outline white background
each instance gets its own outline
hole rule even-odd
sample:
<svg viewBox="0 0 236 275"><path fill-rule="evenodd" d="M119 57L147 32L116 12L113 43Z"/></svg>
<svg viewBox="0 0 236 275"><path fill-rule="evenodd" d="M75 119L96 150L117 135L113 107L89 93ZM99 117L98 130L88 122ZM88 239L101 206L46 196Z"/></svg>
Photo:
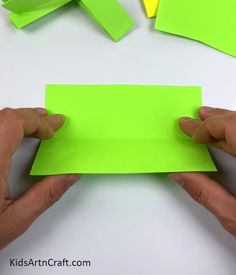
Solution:
<svg viewBox="0 0 236 275"><path fill-rule="evenodd" d="M40 217L25 234L0 252L0 274L8 275L15 274L50 274L54 271L58 274L129 275L157 274L166 275L175 274L180 275L234 275L236 271L236 240L225 232L211 214L191 200L185 193L168 179L166 175L89 175L84 175L79 183L75 186L52 208ZM46 83L125 83L193 85L203 86L204 103L208 105L236 109L236 59L202 44L186 39L154 31L153 26L154 21L146 19L141 3L137 0L122 0L123 4L137 23L137 28L119 43L112 42L82 10L70 4L65 7L22 30L16 30L8 22L6 18L7 11L0 9L0 107L44 106L44 87ZM28 176L37 143L27 140L14 158L10 179L12 193L17 196L30 186L35 179ZM22 258L44 259L52 258L85 259L91 260L92 264L91 268L9 268L9 258ZM235 160L214 150L217 164L221 171L216 177L228 188L236 190L234 172L236 165Z"/></svg>

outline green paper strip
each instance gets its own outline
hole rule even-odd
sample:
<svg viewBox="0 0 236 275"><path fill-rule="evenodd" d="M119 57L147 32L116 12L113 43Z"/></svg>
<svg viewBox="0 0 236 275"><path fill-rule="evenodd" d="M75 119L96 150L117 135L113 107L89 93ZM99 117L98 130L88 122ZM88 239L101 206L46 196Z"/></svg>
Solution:
<svg viewBox="0 0 236 275"><path fill-rule="evenodd" d="M54 11L68 3L72 1L70 0L50 0L52 1L48 1L48 3L44 5L42 5L37 9L27 12L25 12L21 14L13 13L9 14L9 18L12 23L13 24L18 28L22 28L31 23Z"/></svg>
<svg viewBox="0 0 236 275"><path fill-rule="evenodd" d="M46 0L5 0L2 6L7 9L11 11L12 12L20 14L25 12L35 10L33 9L38 9L39 6L47 4L50 1Z"/></svg>
<svg viewBox="0 0 236 275"><path fill-rule="evenodd" d="M236 0L199 0L195 1L191 0L161 0L159 5L155 28L162 31L187 37L207 44L219 50L236 57Z"/></svg>
<svg viewBox="0 0 236 275"><path fill-rule="evenodd" d="M131 85L48 85L46 93L46 108L52 113L63 113L66 117L66 123L55 135L54 139L42 141L32 168L31 175L43 175L77 173L139 173L193 171L217 171L205 146L197 144L181 132L178 126L178 117L183 116L189 116L197 118L197 110L201 105L201 87L193 87L155 86Z"/></svg>
<svg viewBox="0 0 236 275"><path fill-rule="evenodd" d="M4 2L3 7L8 9L14 13L9 13L9 18L13 25L14 24L17 28L21 28L27 25L48 14L54 11L68 3L72 1L73 0L36 0L32 1L26 0L9 0L9 1Z"/></svg>
<svg viewBox="0 0 236 275"><path fill-rule="evenodd" d="M135 25L134 21L132 19L125 10L119 3L117 0L98 0L100 1L92 0L77 0L80 6L85 9L85 10L97 23L99 25L103 28L114 41L118 41L130 31Z"/></svg>

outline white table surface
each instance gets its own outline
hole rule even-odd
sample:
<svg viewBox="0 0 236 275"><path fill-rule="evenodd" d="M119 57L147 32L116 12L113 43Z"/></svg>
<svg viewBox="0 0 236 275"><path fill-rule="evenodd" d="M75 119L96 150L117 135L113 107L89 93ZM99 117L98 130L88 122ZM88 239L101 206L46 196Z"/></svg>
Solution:
<svg viewBox="0 0 236 275"><path fill-rule="evenodd" d="M0 274L8 275L17 274L50 274L53 270L56 274L131 275L155 274L168 275L205 275L209 274L220 275L234 275L236 271L236 240L224 231L212 215L193 201L164 175L84 175L79 183L70 189L59 202L39 218L25 234L0 252ZM90 19L83 11L71 4L22 30L15 30L6 19L6 11L0 8L0 107L44 106L44 87L46 83L127 83L189 85L199 85L203 86L204 104L214 106L236 109L236 59L202 44L186 39L153 31L153 21L146 19L140 0L122 0L123 4L137 23L137 28L119 43L112 42ZM28 175L37 145L35 141L27 140L15 156L10 177L11 189L14 195L20 194L30 186L34 180ZM46 267L18 268L9 266L9 258L42 259L46 258L77 260L91 260L91 267L75 268L60 268ZM235 160L217 150L213 150L220 171L216 176L231 191L236 191Z"/></svg>

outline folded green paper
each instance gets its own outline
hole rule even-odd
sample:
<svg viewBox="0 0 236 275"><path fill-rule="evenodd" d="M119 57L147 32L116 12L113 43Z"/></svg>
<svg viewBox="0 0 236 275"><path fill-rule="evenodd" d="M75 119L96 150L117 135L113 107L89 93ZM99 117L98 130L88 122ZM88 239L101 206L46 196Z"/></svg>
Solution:
<svg viewBox="0 0 236 275"><path fill-rule="evenodd" d="M93 0L76 0L79 4L97 23L99 25L108 33L114 41L118 41L136 25L133 20L119 3L117 0L101 0L97 1Z"/></svg>
<svg viewBox="0 0 236 275"><path fill-rule="evenodd" d="M155 28L162 31L183 36L200 41L228 54L236 57L236 0L196 0L198 1L190 0L161 0L159 5Z"/></svg>
<svg viewBox="0 0 236 275"><path fill-rule="evenodd" d="M76 0L97 23L103 28L114 41L118 41L133 28L135 24L134 22L117 0L101 0L97 1L93 0ZM68 3L74 0L8 0L4 0L3 7L13 12L9 14L9 18L12 23L18 28L22 28L40 18L54 11Z"/></svg>
<svg viewBox="0 0 236 275"><path fill-rule="evenodd" d="M201 105L201 87L193 87L155 86L132 85L48 85L46 92L46 108L52 113L63 113L66 117L66 123L55 135L54 139L42 141L32 168L31 175L45 175L75 173L139 173L193 171L216 171L206 146L197 144L181 132L178 126L178 119L182 116L197 117L197 110Z"/></svg>
<svg viewBox="0 0 236 275"><path fill-rule="evenodd" d="M17 27L18 28L22 28L31 23L52 12L72 1L73 0L44 0L32 1L34 5L30 5L31 1L26 0L22 4L22 5L17 4L18 5L13 5L16 3L21 3L22 0L20 1L16 1L10 0L7 2L5 2L4 7L12 11L13 12L9 14L9 18L13 25ZM24 5L23 4L25 3L29 5Z"/></svg>

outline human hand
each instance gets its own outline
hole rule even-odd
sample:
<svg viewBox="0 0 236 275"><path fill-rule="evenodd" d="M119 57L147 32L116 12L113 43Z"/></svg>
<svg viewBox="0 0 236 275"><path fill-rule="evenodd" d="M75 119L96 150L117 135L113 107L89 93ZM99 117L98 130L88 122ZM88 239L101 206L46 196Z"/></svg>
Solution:
<svg viewBox="0 0 236 275"><path fill-rule="evenodd" d="M236 237L236 198L223 188L219 183L200 173L175 173L170 175L171 179L179 184L194 199L214 214L226 230ZM236 112L226 110L207 107L202 107L199 111L200 120L196 120L189 118L181 118L179 122L180 127L186 135L192 137L193 141L201 144L205 144L221 148L236 157Z"/></svg>
<svg viewBox="0 0 236 275"><path fill-rule="evenodd" d="M64 123L64 117L61 115L48 115L45 109L41 108L29 109L7 109L9 108L0 111L0 250L19 236L24 233L37 217L42 214L45 210L54 204L68 189L72 185L79 180L79 175L64 175L47 177L36 184L20 197L14 200L11 197L8 186L7 178L9 174L12 156L21 144L24 137L34 137L40 139L49 139L53 137L54 131L58 130Z"/></svg>

